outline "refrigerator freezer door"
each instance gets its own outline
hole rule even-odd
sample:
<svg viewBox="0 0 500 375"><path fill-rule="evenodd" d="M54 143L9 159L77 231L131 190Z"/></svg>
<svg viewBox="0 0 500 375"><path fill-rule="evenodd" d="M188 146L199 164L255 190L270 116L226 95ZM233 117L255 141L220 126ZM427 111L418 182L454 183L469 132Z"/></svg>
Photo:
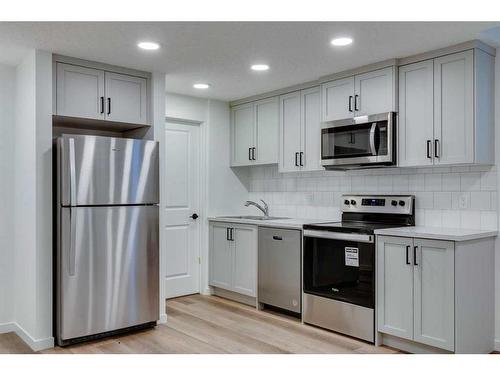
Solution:
<svg viewBox="0 0 500 375"><path fill-rule="evenodd" d="M154 141L94 136L72 135L63 135L58 141L59 192L61 205L68 206L113 205L138 204L157 204L159 200L159 160L158 143Z"/></svg>
<svg viewBox="0 0 500 375"><path fill-rule="evenodd" d="M110 331L159 320L159 206L123 206L121 207L61 207L60 228L60 245L58 251L58 285L57 289L58 307L57 318L58 340L66 340Z"/></svg>

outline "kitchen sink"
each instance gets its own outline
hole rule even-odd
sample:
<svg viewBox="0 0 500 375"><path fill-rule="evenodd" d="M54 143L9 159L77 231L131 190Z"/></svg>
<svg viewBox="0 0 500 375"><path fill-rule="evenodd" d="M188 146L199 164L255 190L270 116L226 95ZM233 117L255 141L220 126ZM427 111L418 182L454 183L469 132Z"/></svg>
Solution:
<svg viewBox="0 0 500 375"><path fill-rule="evenodd" d="M261 216L249 215L245 215L247 216L221 216L221 218L236 219L258 220L264 221L265 220L271 220L290 219L286 217Z"/></svg>

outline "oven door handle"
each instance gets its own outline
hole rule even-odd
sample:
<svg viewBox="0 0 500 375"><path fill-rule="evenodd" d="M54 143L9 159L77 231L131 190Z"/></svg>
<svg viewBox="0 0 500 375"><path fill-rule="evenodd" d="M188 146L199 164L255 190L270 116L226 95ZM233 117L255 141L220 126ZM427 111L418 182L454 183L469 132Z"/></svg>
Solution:
<svg viewBox="0 0 500 375"><path fill-rule="evenodd" d="M325 231L311 230L304 230L303 234L305 238L306 237L321 238L325 239L340 240L356 242L370 243L374 243L374 236L372 235L359 234L336 232Z"/></svg>
<svg viewBox="0 0 500 375"><path fill-rule="evenodd" d="M374 157L375 156L377 155L377 151L375 145L375 134L377 126L377 122L373 122L370 131L370 138L369 136L370 142L370 147L371 153Z"/></svg>

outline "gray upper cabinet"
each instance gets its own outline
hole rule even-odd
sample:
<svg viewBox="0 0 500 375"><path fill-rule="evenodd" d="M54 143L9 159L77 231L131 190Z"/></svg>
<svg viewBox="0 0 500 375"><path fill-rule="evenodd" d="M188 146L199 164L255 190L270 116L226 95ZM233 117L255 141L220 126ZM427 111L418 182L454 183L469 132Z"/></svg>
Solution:
<svg viewBox="0 0 500 375"><path fill-rule="evenodd" d="M349 77L347 78L341 79L326 83L322 85L322 121L330 121L349 118L353 116L354 110L354 77Z"/></svg>
<svg viewBox="0 0 500 375"><path fill-rule="evenodd" d="M389 67L329 82L322 84L322 121L331 121L349 118L359 116L370 115L397 110L396 103L396 87L395 66Z"/></svg>
<svg viewBox="0 0 500 375"><path fill-rule="evenodd" d="M355 89L354 106L355 116L363 116L392 111L396 111L395 98L395 69L393 66L382 69L366 73L355 76Z"/></svg>
<svg viewBox="0 0 500 375"><path fill-rule="evenodd" d="M278 96L273 98L265 99L232 107L231 112L231 166L243 166L269 164L274 164L278 162L278 151L279 143L278 139L279 125L279 107Z"/></svg>
<svg viewBox="0 0 500 375"><path fill-rule="evenodd" d="M433 66L433 61L429 60L400 67L399 72L399 130L398 134L399 166L420 166L433 164L432 150L433 146L434 122L434 116L433 109L434 105L433 96L434 87Z"/></svg>
<svg viewBox="0 0 500 375"><path fill-rule="evenodd" d="M145 78L137 77L121 74L106 72L105 77L106 101L106 120L139 124L147 124L148 119L147 112L147 82Z"/></svg>
<svg viewBox="0 0 500 375"><path fill-rule="evenodd" d="M97 69L56 62L56 98L55 115L89 119L104 120L144 125L148 123L148 114L149 108L148 103L147 78L109 72Z"/></svg>
<svg viewBox="0 0 500 375"><path fill-rule="evenodd" d="M57 63L56 76L57 74L56 99L56 115L76 117L90 119L98 119L103 120L105 117L104 103L105 89L104 71L67 64Z"/></svg>
<svg viewBox="0 0 500 375"><path fill-rule="evenodd" d="M494 122L493 118L494 76L494 57L479 49L472 49L462 52L456 53L399 67L399 131L398 166L409 166L473 164L494 164Z"/></svg>
<svg viewBox="0 0 500 375"><path fill-rule="evenodd" d="M434 137L435 143L434 156L435 164L453 164L474 163L474 76L474 51L470 51L449 55L434 59L434 86L435 90L434 101Z"/></svg>
<svg viewBox="0 0 500 375"><path fill-rule="evenodd" d="M321 138L320 105L320 89L318 86L280 96L280 144L279 167L279 172L306 171L323 170L321 163L321 146L320 142Z"/></svg>

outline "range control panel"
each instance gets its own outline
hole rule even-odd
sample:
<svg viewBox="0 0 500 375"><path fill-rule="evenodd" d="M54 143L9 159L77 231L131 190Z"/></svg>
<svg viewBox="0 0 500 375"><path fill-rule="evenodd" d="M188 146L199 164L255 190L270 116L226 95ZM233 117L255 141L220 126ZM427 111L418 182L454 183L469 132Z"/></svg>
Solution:
<svg viewBox="0 0 500 375"><path fill-rule="evenodd" d="M412 214L413 210L415 197L412 195L378 195L374 196L358 195L343 195L342 198L343 203L342 206L342 212L356 212L377 213L375 212L383 213L406 214Z"/></svg>

